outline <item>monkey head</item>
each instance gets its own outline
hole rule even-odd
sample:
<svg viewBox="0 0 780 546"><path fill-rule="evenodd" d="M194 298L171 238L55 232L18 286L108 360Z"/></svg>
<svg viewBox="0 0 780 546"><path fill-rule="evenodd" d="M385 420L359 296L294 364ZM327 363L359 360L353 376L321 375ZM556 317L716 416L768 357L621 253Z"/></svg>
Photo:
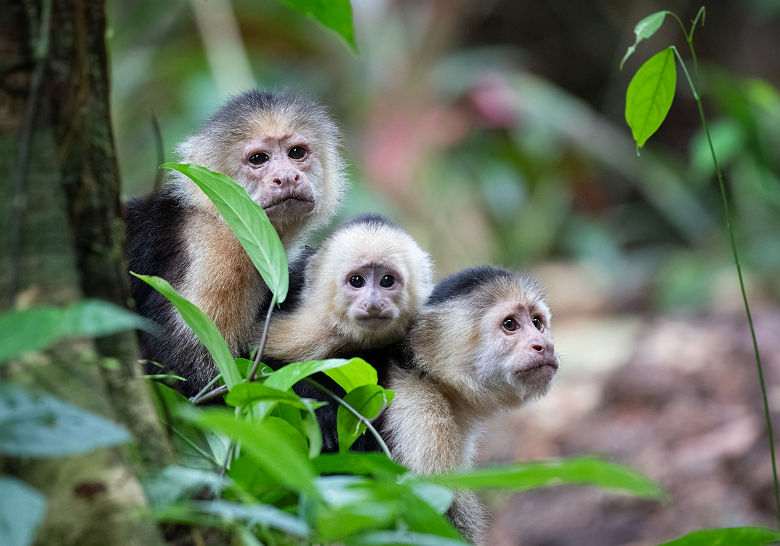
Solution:
<svg viewBox="0 0 780 546"><path fill-rule="evenodd" d="M490 410L498 406L511 406L546 393L559 365L550 331L550 312L539 284L528 277L495 267L481 267L464 271L444 280L436 287L412 328L409 336L414 352L421 355L420 366L477 406Z"/></svg>
<svg viewBox="0 0 780 546"><path fill-rule="evenodd" d="M184 141L178 149L182 161L201 165L229 176L245 189L251 198L262 207L285 245L297 238L303 231L326 223L335 213L344 190L343 162L339 153L340 132L323 107L306 97L283 93L265 93L250 91L233 98L204 123L199 132ZM185 176L174 174L179 191L192 205L216 214L216 210L205 195Z"/></svg>
<svg viewBox="0 0 780 546"><path fill-rule="evenodd" d="M328 238L307 266L307 277L314 280L311 287L327 306L322 315L330 317L332 327L345 339L365 347L398 341L403 337L410 321L422 305L433 287L433 270L430 258L405 231L382 217L375 215L363 215L341 227Z"/></svg>

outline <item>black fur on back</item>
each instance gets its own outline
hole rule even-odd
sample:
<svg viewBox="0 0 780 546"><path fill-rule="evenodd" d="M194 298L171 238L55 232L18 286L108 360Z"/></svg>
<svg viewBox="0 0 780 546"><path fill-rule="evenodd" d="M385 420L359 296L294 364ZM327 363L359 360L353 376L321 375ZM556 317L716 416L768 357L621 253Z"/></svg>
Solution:
<svg viewBox="0 0 780 546"><path fill-rule="evenodd" d="M187 272L187 260L181 227L186 216L196 213L191 206L184 204L168 187L148 196L131 200L127 205L127 237L129 270L140 274L158 276L176 286ZM131 275L131 293L136 303L136 310L140 315L153 319L162 326L162 334L158 337L142 331L138 332L140 356L148 361L170 363L162 369L150 363L145 366L146 373L155 374L165 370L188 378L187 382L178 383L174 386L186 396L194 395L209 380L210 368L204 368L201 363L210 356L197 340L189 340L185 343L170 335L174 312L168 300L144 281Z"/></svg>
<svg viewBox="0 0 780 546"><path fill-rule="evenodd" d="M492 280L499 278L514 277L515 273L503 268L492 266L481 266L464 270L454 274L438 283L429 297L426 304L431 304L435 305L456 298L468 295L480 286Z"/></svg>
<svg viewBox="0 0 780 546"><path fill-rule="evenodd" d="M127 205L127 237L129 270L135 273L158 276L173 284L181 280L186 270L183 241L178 237L171 237L171 234L179 234L183 218L192 210L168 189L163 189L155 194L131 200ZM131 280L131 291L139 314L148 317L158 317L168 304L165 298L145 282L133 276Z"/></svg>

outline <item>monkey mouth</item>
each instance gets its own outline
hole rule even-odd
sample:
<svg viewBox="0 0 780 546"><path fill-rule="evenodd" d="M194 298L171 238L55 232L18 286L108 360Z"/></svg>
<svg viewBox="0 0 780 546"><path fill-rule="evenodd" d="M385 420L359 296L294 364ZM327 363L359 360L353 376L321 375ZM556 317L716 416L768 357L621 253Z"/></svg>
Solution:
<svg viewBox="0 0 780 546"><path fill-rule="evenodd" d="M545 359L531 363L531 364L520 369L515 370L515 375L523 380L550 381L557 371L559 365L556 359Z"/></svg>
<svg viewBox="0 0 780 546"><path fill-rule="evenodd" d="M314 209L315 205L314 199L311 195L297 192L293 192L279 196L266 204L262 207L268 216L277 216L286 215L292 213L309 213Z"/></svg>
<svg viewBox="0 0 780 546"><path fill-rule="evenodd" d="M356 323L361 327L367 329L375 330L384 328L392 324L393 318L391 315L384 316L380 315L367 315L363 316L355 317Z"/></svg>

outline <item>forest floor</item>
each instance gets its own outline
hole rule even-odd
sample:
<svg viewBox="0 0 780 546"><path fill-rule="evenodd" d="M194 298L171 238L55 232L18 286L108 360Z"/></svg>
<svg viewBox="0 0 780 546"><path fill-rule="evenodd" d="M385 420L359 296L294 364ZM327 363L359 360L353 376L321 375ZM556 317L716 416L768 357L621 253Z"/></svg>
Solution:
<svg viewBox="0 0 780 546"><path fill-rule="evenodd" d="M558 313L553 300L553 331L562 364L548 395L491 422L481 442L478 466L563 457L593 455L634 468L660 483L667 495L666 502L638 499L590 487L560 486L512 494L488 492L482 496L495 518L486 542L492 546L526 545L569 546L653 545L670 540L697 529L751 525L776 526L771 461L754 353L744 313L734 309L695 315L648 316L586 312ZM754 318L776 431L780 420L780 313L777 307L756 305Z"/></svg>

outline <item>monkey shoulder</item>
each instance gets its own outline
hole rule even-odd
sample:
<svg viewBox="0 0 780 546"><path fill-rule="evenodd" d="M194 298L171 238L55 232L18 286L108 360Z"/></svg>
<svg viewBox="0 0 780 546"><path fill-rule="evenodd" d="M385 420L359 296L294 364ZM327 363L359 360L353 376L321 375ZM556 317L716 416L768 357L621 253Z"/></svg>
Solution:
<svg viewBox="0 0 780 546"><path fill-rule="evenodd" d="M182 228L185 218L192 213L192 208L186 205L167 188L143 197L135 198L127 203L127 238L129 270L136 273L163 277L172 284L176 284L182 279L187 267L187 260L184 251ZM144 308L150 300L163 299L154 295L158 293L145 283L133 277L131 281L133 296L141 313L149 317Z"/></svg>

